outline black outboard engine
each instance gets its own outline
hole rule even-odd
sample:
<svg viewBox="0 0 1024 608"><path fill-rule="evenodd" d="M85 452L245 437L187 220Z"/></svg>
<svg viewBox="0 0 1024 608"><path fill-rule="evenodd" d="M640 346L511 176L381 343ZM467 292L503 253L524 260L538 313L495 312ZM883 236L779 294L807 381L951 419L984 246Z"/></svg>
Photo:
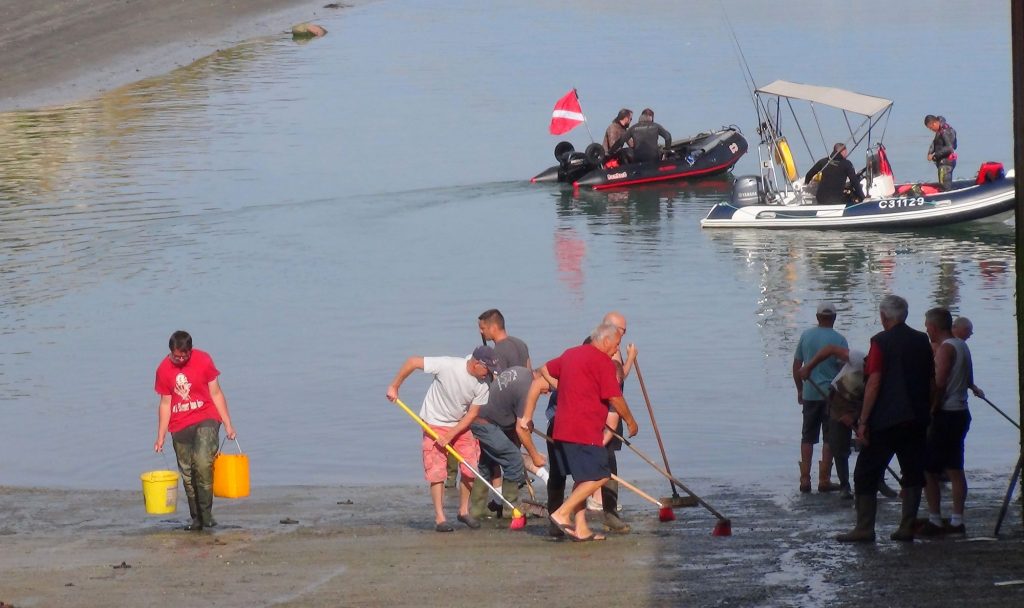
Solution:
<svg viewBox="0 0 1024 608"><path fill-rule="evenodd" d="M749 175L736 178L733 187L731 201L732 205L736 207L764 204L765 196L764 182L762 176L756 175Z"/></svg>
<svg viewBox="0 0 1024 608"><path fill-rule="evenodd" d="M599 143L591 143L584 152L575 151L574 147L570 142L564 141L555 146L555 157L558 161L558 177L561 182L572 182L595 168L600 166L604 158L604 149Z"/></svg>
<svg viewBox="0 0 1024 608"><path fill-rule="evenodd" d="M559 164L559 181L571 181L574 176L581 174L587 170L588 166L587 158L585 153L575 151L574 147L570 142L562 141L557 144L553 153Z"/></svg>

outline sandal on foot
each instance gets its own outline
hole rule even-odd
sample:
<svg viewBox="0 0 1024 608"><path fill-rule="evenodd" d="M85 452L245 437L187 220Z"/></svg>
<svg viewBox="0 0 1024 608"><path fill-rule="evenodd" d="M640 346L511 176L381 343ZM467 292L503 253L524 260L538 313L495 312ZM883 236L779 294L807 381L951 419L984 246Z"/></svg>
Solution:
<svg viewBox="0 0 1024 608"><path fill-rule="evenodd" d="M548 520L555 526L565 535L573 539L578 539L575 533L575 528L572 526L558 522L552 515L549 515Z"/></svg>
<svg viewBox="0 0 1024 608"><path fill-rule="evenodd" d="M436 524L435 529L436 532L453 532L454 528L447 521L443 521Z"/></svg>

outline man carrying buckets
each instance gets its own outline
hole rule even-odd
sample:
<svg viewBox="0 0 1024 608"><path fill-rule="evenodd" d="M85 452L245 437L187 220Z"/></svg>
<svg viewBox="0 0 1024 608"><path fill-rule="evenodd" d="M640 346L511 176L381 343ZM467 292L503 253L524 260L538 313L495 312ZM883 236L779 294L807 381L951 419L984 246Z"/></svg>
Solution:
<svg viewBox="0 0 1024 608"><path fill-rule="evenodd" d="M162 360L156 371L155 391L160 395L157 437L153 450L162 453L166 434L169 430L189 505L191 523L185 526L186 530L199 530L217 525L212 515L213 489L213 466L218 447L220 423L224 423L227 439L235 439L236 433L231 422L226 399L218 383L219 372L207 352L193 348L191 334L180 330L173 333L169 340L170 354Z"/></svg>

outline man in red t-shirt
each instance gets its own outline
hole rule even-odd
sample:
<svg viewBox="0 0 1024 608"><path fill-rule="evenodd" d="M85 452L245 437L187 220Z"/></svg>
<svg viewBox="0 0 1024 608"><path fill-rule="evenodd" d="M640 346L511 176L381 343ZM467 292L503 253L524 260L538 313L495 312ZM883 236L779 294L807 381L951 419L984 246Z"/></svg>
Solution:
<svg viewBox="0 0 1024 608"><path fill-rule="evenodd" d="M558 412L554 419L553 438L557 444L554 458L559 458L561 469L573 476L575 485L569 498L550 515L551 522L574 540L603 540L603 535L593 534L587 524L583 507L587 497L610 480L608 453L603 443L603 433L610 405L627 425L630 437L636 436L639 428L622 394L611 357L619 349L621 338L620 330L612 324L601 324L591 335L591 342L565 351L561 356L546 363L541 373L558 381Z"/></svg>
<svg viewBox="0 0 1024 608"><path fill-rule="evenodd" d="M154 446L155 452L162 452L166 434L170 432L190 511L191 523L184 528L188 530L200 530L217 525L212 515L213 489L213 463L217 452L220 425L223 421L228 439L235 439L236 433L231 422L225 397L218 383L219 372L208 353L193 348L191 335L184 331L176 331L169 339L170 354L160 362L156 372L155 390L160 395L157 437Z"/></svg>

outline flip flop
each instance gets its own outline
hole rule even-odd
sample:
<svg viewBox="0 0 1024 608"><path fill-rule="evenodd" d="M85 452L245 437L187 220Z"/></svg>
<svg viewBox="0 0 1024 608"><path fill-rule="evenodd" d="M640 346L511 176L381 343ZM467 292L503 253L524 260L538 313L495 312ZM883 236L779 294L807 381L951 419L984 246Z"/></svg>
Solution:
<svg viewBox="0 0 1024 608"><path fill-rule="evenodd" d="M553 516L549 515L548 517L549 521L559 529L564 534L574 540L579 540L575 533L575 528L572 526L558 522Z"/></svg>
<svg viewBox="0 0 1024 608"><path fill-rule="evenodd" d="M583 542L602 541L606 540L606 536L602 534L595 534L597 533L584 537L579 537L570 535L570 538L575 542Z"/></svg>

